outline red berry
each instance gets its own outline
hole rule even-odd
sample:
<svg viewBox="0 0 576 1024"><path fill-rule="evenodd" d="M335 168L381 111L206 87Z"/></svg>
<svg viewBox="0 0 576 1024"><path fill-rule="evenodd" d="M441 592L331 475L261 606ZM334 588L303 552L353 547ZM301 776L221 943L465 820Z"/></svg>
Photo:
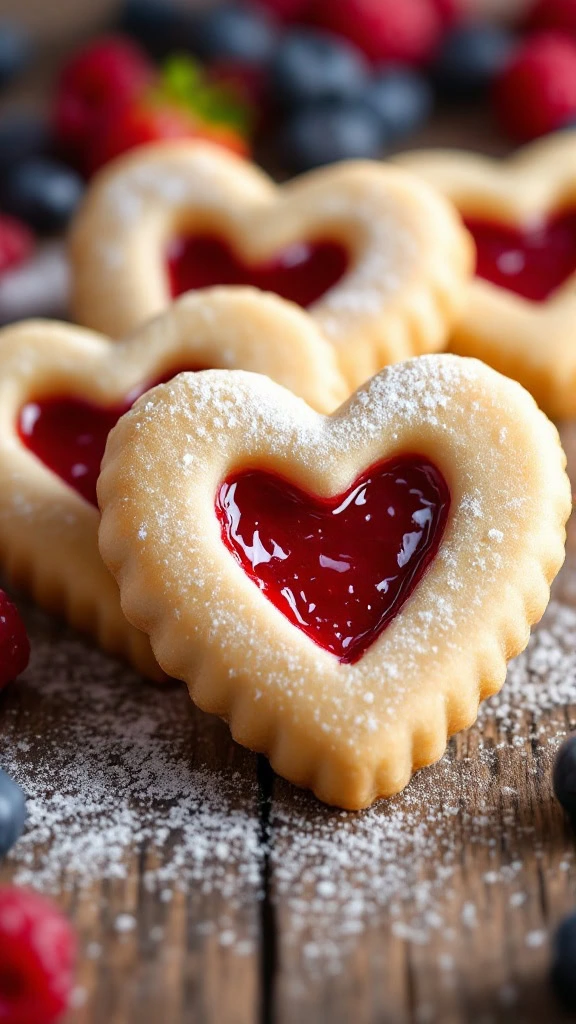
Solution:
<svg viewBox="0 0 576 1024"><path fill-rule="evenodd" d="M154 70L143 50L128 38L110 36L98 39L76 53L61 71L56 94L54 115L56 136L61 145L70 153L81 156L83 148L91 137L95 124L106 110L138 97L153 80Z"/></svg>
<svg viewBox="0 0 576 1024"><path fill-rule="evenodd" d="M34 237L28 228L18 220L0 213L0 275L8 269L17 267L31 257L34 247Z"/></svg>
<svg viewBox="0 0 576 1024"><path fill-rule="evenodd" d="M464 18L466 11L465 12L464 0L433 0L433 4L437 11L444 27L449 27Z"/></svg>
<svg viewBox="0 0 576 1024"><path fill-rule="evenodd" d="M576 0L538 0L531 11L527 23L528 28L536 30L551 30L576 36Z"/></svg>
<svg viewBox="0 0 576 1024"><path fill-rule="evenodd" d="M0 590L0 690L24 671L28 664L30 653L30 645L24 624L16 608L3 591ZM0 1024L4 1021L0 1012ZM0 957L0 971L2 966Z"/></svg>
<svg viewBox="0 0 576 1024"><path fill-rule="evenodd" d="M121 107L107 121L95 135L88 153L88 171L93 172L121 154L146 143L169 139L188 138L198 138L219 143L241 155L247 155L247 143L232 129L203 122L177 107L146 102Z"/></svg>
<svg viewBox="0 0 576 1024"><path fill-rule="evenodd" d="M441 19L433 0L334 0L312 0L312 7L307 20L328 30L345 37L360 48L372 61L395 61L412 64L420 64L430 59L438 45L442 34Z"/></svg>
<svg viewBox="0 0 576 1024"><path fill-rule="evenodd" d="M93 139L89 152L88 165L91 173L121 154L144 144L164 139L182 138L190 134L188 118L179 111L156 106L136 103L121 106L107 117Z"/></svg>
<svg viewBox="0 0 576 1024"><path fill-rule="evenodd" d="M504 129L517 141L527 141L554 130L576 117L576 42L558 34L544 33L529 38L520 47L507 65L497 81L495 91L495 101L498 117Z"/></svg>
<svg viewBox="0 0 576 1024"><path fill-rule="evenodd" d="M257 0L258 5L267 9L282 21L293 22L297 21L305 15L311 3L311 0Z"/></svg>
<svg viewBox="0 0 576 1024"><path fill-rule="evenodd" d="M256 118L262 112L260 108L265 107L267 96L268 78L267 71L261 67L243 63L239 61L217 60L210 64L207 77L210 83L225 87L244 104L252 108Z"/></svg>
<svg viewBox="0 0 576 1024"><path fill-rule="evenodd" d="M0 1024L54 1024L67 1009L72 988L76 946L74 934L69 923L52 903L32 891L7 887L0 887Z"/></svg>

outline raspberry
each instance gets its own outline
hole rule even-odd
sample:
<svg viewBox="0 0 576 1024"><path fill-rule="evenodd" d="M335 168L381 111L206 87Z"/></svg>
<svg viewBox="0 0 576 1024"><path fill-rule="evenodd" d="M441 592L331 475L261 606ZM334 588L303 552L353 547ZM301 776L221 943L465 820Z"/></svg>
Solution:
<svg viewBox="0 0 576 1024"><path fill-rule="evenodd" d="M0 591L0 690L24 671L28 664L30 652L29 642L25 627L16 608L4 592ZM0 1024L3 1020L0 1013Z"/></svg>
<svg viewBox="0 0 576 1024"><path fill-rule="evenodd" d="M111 36L98 39L76 53L61 71L56 93L54 117L56 136L61 146L74 157L81 158L83 149L91 137L95 126L104 112L141 95L153 79L154 70L145 53L133 42L120 36Z"/></svg>
<svg viewBox="0 0 576 1024"><path fill-rule="evenodd" d="M576 37L576 0L539 0L531 11L527 23L527 27L533 30L550 30L568 34Z"/></svg>
<svg viewBox="0 0 576 1024"><path fill-rule="evenodd" d="M494 99L499 120L511 137L519 141L527 141L561 127L576 116L576 42L555 33L542 33L531 37L518 49L497 80Z"/></svg>
<svg viewBox="0 0 576 1024"><path fill-rule="evenodd" d="M295 22L305 16L307 10L310 6L311 0L255 0L258 5L267 9L275 16L283 21L291 22Z"/></svg>
<svg viewBox="0 0 576 1024"><path fill-rule="evenodd" d="M29 229L18 220L0 213L0 275L6 270L17 267L23 263L31 256L34 249L34 238Z"/></svg>
<svg viewBox="0 0 576 1024"><path fill-rule="evenodd" d="M444 26L449 27L455 23L463 19L465 14L465 6L462 0L433 0L433 4L437 11Z"/></svg>
<svg viewBox="0 0 576 1024"><path fill-rule="evenodd" d="M54 1024L67 1009L72 986L76 944L71 926L52 903L31 891L6 887L0 887L0 1023L5 1024Z"/></svg>
<svg viewBox="0 0 576 1024"><path fill-rule="evenodd" d="M347 38L361 49L373 61L394 61L412 64L420 64L431 58L439 43L442 31L441 19L433 0L350 0L312 0L310 15L306 20Z"/></svg>

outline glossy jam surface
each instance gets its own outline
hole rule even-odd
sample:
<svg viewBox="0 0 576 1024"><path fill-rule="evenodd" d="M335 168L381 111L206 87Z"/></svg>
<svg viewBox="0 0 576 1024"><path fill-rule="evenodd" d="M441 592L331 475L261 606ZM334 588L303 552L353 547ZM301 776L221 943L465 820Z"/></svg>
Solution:
<svg viewBox="0 0 576 1024"><path fill-rule="evenodd" d="M280 252L272 260L256 265L246 265L224 239L209 234L173 240L168 248L167 264L171 293L174 298L186 291L218 285L251 285L265 291L273 292L304 307L310 306L341 280L348 267L348 254L341 244L329 241L304 242L291 245Z"/></svg>
<svg viewBox="0 0 576 1024"><path fill-rule="evenodd" d="M441 543L450 505L450 492L440 472L422 457L408 456L375 465L360 476L346 492L328 500L306 493L279 476L259 470L241 472L222 483L216 498L216 513L220 523L223 541L247 574L278 609L316 643L345 663L355 663L397 614L418 583Z"/></svg>
<svg viewBox="0 0 576 1024"><path fill-rule="evenodd" d="M79 493L89 503L97 506L96 487L108 435L117 422L147 390L174 377L181 370L177 369L168 372L160 378L133 389L122 402L112 406L100 406L72 396L56 396L27 403L20 411L18 425L20 439L45 465Z"/></svg>
<svg viewBox="0 0 576 1024"><path fill-rule="evenodd" d="M544 301L576 271L576 211L568 211L520 229L499 223L465 217L465 224L473 236L477 247L477 275L502 288L512 291L529 300L536 302Z"/></svg>

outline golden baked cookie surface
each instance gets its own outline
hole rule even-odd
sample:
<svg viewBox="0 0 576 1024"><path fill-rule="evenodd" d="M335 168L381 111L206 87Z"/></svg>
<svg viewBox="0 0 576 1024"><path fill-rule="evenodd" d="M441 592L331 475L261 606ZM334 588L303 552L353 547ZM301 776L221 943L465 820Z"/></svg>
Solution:
<svg viewBox="0 0 576 1024"><path fill-rule="evenodd" d="M572 504L558 434L524 389L478 362L451 356L427 356L387 369L370 381L330 418L321 416L296 397L266 379L243 373L186 375L149 393L120 423L110 436L99 484L101 553L120 585L123 609L132 623L149 634L158 661L167 672L185 680L197 705L226 718L237 741L269 755L274 768L291 781L312 788L322 800L356 809L403 788L413 770L442 756L448 735L474 722L479 701L499 689L504 680L507 660L525 648L531 624L541 616L548 600L550 583L562 563L566 521ZM267 471L324 500L342 493L368 468L386 460L409 455L428 460L440 471L451 493L450 511L438 552L399 613L353 664L344 664L290 621L255 584L225 544L214 504L223 481L248 470Z"/></svg>

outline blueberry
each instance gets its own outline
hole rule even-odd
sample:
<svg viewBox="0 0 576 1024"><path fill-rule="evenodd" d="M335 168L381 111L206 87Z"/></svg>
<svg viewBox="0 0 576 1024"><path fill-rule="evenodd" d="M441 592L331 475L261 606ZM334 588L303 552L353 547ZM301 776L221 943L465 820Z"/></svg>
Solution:
<svg viewBox="0 0 576 1024"><path fill-rule="evenodd" d="M559 926L554 937L552 966L551 975L553 984L562 1003L567 1010L576 1010L576 913L572 913Z"/></svg>
<svg viewBox="0 0 576 1024"><path fill-rule="evenodd" d="M7 774L0 770L0 857L5 855L17 841L23 830L26 819L26 799L23 791Z"/></svg>
<svg viewBox="0 0 576 1024"><path fill-rule="evenodd" d="M7 84L24 69L29 59L31 51L30 42L28 37L23 30L9 22L0 22L0 87Z"/></svg>
<svg viewBox="0 0 576 1024"><path fill-rule="evenodd" d="M396 138L414 131L424 123L432 111L433 101L433 91L427 79L417 72L406 67L389 65L376 73L365 90L364 97L367 104L381 120L384 128L390 138Z"/></svg>
<svg viewBox="0 0 576 1024"><path fill-rule="evenodd" d="M285 166L292 171L302 171L344 159L361 158L374 158L379 156L386 139L380 120L363 102L351 100L325 101L312 104L296 112L286 121L278 140L279 156Z"/></svg>
<svg viewBox="0 0 576 1024"><path fill-rule="evenodd" d="M75 211L82 197L84 186L81 178L77 173L64 165L52 160L36 157L10 169L4 177L0 186L0 207L6 212L26 222L39 232L55 232L64 228Z"/></svg>
<svg viewBox="0 0 576 1024"><path fill-rule="evenodd" d="M553 771L553 783L555 795L560 803L571 817L576 821L576 733L566 739L559 749L556 758Z"/></svg>
<svg viewBox="0 0 576 1024"><path fill-rule="evenodd" d="M0 173L5 172L9 167L33 157L46 155L51 147L51 134L46 120L31 113L9 114L0 120Z"/></svg>
<svg viewBox="0 0 576 1024"><path fill-rule="evenodd" d="M162 58L174 50L187 50L189 44L197 34L198 13L165 0L126 0L120 13L119 24L120 30L133 37L155 57Z"/></svg>
<svg viewBox="0 0 576 1024"><path fill-rule="evenodd" d="M431 69L431 74L439 92L444 96L458 101L477 97L483 93L508 60L515 45L514 36L504 28L495 25L478 22L470 22L456 27L446 35Z"/></svg>
<svg viewBox="0 0 576 1024"><path fill-rule="evenodd" d="M270 68L270 84L273 98L286 107L293 107L320 100L339 98L350 98L359 94L367 86L368 74L366 61L360 51L345 41L326 33L303 29L286 34L278 47Z"/></svg>
<svg viewBox="0 0 576 1024"><path fill-rule="evenodd" d="M278 42L278 29L264 9L244 7L237 3L226 3L207 10L199 16L192 48L197 55L206 61L227 60L259 66L266 65L270 60Z"/></svg>

